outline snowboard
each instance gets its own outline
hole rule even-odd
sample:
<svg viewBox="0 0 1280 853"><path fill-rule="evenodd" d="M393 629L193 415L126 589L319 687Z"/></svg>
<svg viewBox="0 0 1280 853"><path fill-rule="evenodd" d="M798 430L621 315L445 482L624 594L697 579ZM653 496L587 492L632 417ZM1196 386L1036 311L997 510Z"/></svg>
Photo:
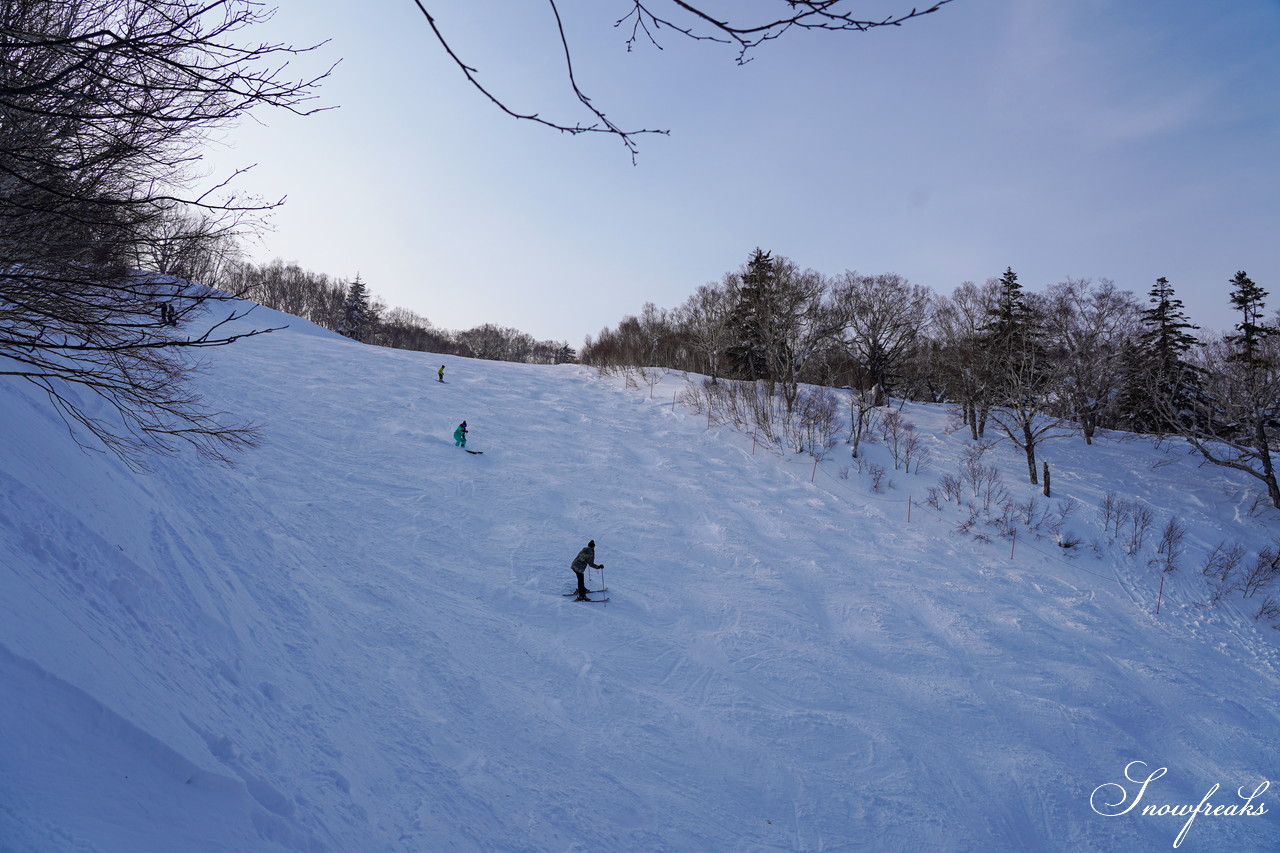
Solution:
<svg viewBox="0 0 1280 853"><path fill-rule="evenodd" d="M462 448L467 452L474 455L482 455L484 451L476 451L465 448Z"/></svg>

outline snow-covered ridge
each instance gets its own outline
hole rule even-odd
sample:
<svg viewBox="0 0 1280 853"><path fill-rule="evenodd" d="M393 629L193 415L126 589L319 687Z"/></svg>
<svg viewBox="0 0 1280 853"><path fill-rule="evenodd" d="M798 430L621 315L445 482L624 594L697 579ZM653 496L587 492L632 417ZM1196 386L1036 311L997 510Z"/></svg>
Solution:
<svg viewBox="0 0 1280 853"><path fill-rule="evenodd" d="M643 392L584 367L505 364L369 348L260 308L242 322L290 328L208 352L214 371L198 381L210 404L264 424L268 442L226 470L180 456L141 476L109 457L80 451L40 397L14 382L0 386L0 850L6 852L368 851L1169 850L1189 820L1171 807L1207 802L1236 809L1196 815L1178 849L1260 851L1280 847L1280 807L1273 789L1242 799L1277 774L1277 634L1235 601L1207 608L1201 557L1226 537L1260 548L1280 531L1272 511L1254 511L1247 477L1133 440L1049 445L1056 494L1081 503L1069 523L1083 543L1069 559L1051 539L986 542L955 533L958 511L927 505L927 489L955 468L965 441L936 406L903 409L930 441L930 466L920 474L888 473L894 487L877 493L840 452L826 462L752 451L752 441L671 403L685 379L671 374ZM1095 518L1108 491L1134 497L1188 527L1187 558L1166 578L1158 617L1159 573L1108 540ZM593 538L612 600L596 607L571 603L569 560ZM1015 454L999 447L986 456L1022 500L1033 496ZM477 457L456 450L450 433L465 418Z"/></svg>

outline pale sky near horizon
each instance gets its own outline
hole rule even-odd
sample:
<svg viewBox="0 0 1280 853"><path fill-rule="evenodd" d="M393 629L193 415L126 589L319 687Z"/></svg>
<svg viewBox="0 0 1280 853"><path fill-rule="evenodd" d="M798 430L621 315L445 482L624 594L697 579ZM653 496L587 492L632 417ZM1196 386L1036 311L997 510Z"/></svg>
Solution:
<svg viewBox="0 0 1280 853"><path fill-rule="evenodd" d="M630 53L614 21L628 10L625 0L559 0L581 88L623 127L670 129L670 136L641 135L636 165L616 138L593 134L573 136L510 118L472 89L435 40L413 0L359 4L334 0L276 0L275 20L247 37L300 45L331 40L296 63L299 74L341 59L318 102L340 108L305 118L262 112L228 134L228 147L207 157L215 173L255 164L235 185L268 198L289 197L260 246L248 247L253 261L283 260L343 279L359 274L385 303L415 311L441 328L460 330L490 322L575 346L649 303L674 309L699 287L737 269L757 246L825 274L894 272L942 294L1013 268L1029 291L1072 278L1108 279L1144 298L1157 277L1168 277L1193 322L1213 329L1232 325L1227 282L1241 268L1270 293L1269 311L1280 303L1280 1L1246 0L1210 7L1187 0L1140 4L1115 0L959 0L906 25L863 33L793 33L757 49L750 64L737 66L733 48L660 33L661 51L642 41ZM571 100L550 5L506 0L431 0L426 3L457 51L510 107L572 124L593 119ZM911 7L875 0L876 13Z"/></svg>

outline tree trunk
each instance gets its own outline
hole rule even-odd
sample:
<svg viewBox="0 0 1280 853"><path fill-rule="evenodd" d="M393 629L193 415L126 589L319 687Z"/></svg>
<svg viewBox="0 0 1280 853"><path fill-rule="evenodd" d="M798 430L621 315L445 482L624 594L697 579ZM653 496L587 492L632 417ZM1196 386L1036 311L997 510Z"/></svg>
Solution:
<svg viewBox="0 0 1280 853"><path fill-rule="evenodd" d="M1097 420L1093 413L1085 413L1080 420L1083 437L1087 445L1092 445L1094 436L1097 426Z"/></svg>
<svg viewBox="0 0 1280 853"><path fill-rule="evenodd" d="M1255 423L1255 438L1256 450L1263 469L1263 480L1267 486L1269 497L1274 507L1280 509L1280 484L1278 484L1268 441L1264 419L1260 416Z"/></svg>
<svg viewBox="0 0 1280 853"><path fill-rule="evenodd" d="M1026 453L1029 470L1030 484L1038 484L1035 453L1035 440L1029 423L1024 423L1022 427L1024 439L1024 445Z"/></svg>

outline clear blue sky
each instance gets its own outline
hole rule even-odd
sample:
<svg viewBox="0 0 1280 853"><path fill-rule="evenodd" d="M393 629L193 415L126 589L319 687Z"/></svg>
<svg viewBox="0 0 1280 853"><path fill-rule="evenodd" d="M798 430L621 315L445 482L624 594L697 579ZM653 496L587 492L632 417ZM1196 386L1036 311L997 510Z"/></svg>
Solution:
<svg viewBox="0 0 1280 853"><path fill-rule="evenodd" d="M636 165L618 140L598 134L572 137L503 115L467 84L439 47L412 0L365 5L335 0L277 0L278 14L257 39L329 44L298 62L299 72L342 59L320 98L337 109L303 119L266 112L228 134L230 149L209 154L213 168L257 164L238 185L268 197L289 196L253 260L282 259L341 278L360 274L385 302L416 311L440 327L462 330L488 321L574 345L650 302L674 308L699 286L738 268L757 246L826 274L895 272L940 293L1014 269L1032 291L1066 278L1108 278L1143 297L1158 276L1168 276L1195 322L1218 329L1231 325L1227 280L1241 268L1280 302L1280 2L1249 0L1211 6L1182 0L1143 4L1114 0L959 0L904 27L861 33L791 35L756 50L752 63L738 67L734 49L663 34L661 52L646 43L627 53L624 31L611 26L629 5L621 0L560 0L581 87L624 128L669 128L670 136L642 136ZM571 100L549 5L509 0L433 0L427 4L458 51L513 108L571 123L592 119ZM869 9L905 8L876 0Z"/></svg>

